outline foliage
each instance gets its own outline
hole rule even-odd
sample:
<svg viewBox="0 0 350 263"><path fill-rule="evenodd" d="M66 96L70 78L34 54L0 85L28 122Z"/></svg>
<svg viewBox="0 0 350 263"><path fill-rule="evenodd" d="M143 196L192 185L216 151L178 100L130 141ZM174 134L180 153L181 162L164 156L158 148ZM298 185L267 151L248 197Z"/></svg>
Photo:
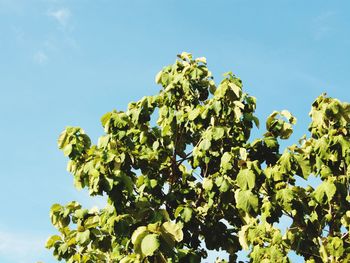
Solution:
<svg viewBox="0 0 350 263"><path fill-rule="evenodd" d="M156 75L156 82L163 87L158 95L145 97L129 104L127 111L113 111L106 114L101 119L105 134L99 138L97 145L91 145L90 139L81 128L69 127L60 135L58 145L69 158L68 170L73 174L76 188L88 188L90 195L106 195L109 204L103 209L84 209L76 201L64 206L53 204L50 214L52 223L61 233L48 239L46 246L52 249L56 258L70 262L117 262L126 263L149 262L199 262L207 257L207 250L222 250L228 253L230 262L237 261L237 251L248 250L250 262L290 262L288 255L292 250L309 262L348 262L350 258L350 208L349 199L350 156L349 125L350 105L321 94L312 105L310 130L310 138L304 137L297 143L279 152L279 141L289 138L296 120L288 111L274 112L267 119L266 132L261 138L250 141L250 134L254 124L258 127L259 121L254 115L256 100L242 91L242 81L231 73L226 73L220 84L216 86L203 58L193 59L190 53L182 53L174 64L166 67ZM307 180L311 174L323 181L315 190L312 186L303 187L296 184L296 177ZM283 234L277 224L283 215L290 218L292 223Z"/></svg>

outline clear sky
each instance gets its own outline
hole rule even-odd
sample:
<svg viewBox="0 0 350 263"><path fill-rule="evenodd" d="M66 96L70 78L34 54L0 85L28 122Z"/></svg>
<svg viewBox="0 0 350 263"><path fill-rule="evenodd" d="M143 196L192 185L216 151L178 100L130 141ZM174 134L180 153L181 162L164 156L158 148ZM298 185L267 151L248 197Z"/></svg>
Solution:
<svg viewBox="0 0 350 263"><path fill-rule="evenodd" d="M291 144L305 133L309 120L308 114L312 101L323 92L345 101L350 101L349 87L350 51L350 1L297 1L277 0L273 1L219 0L179 0L175 1L145 0L0 0L0 130L1 146L0 157L1 200L0 219L0 263L35 262L41 260L47 263L55 261L44 247L45 240L51 234L56 233L50 222L48 214L51 205L56 202L63 204L72 200L77 200L88 206L101 204L101 200L90 200L85 192L79 192L74 189L71 176L66 172L66 160L56 146L57 137L66 125L82 126L95 142L103 132L99 118L106 112L115 109L124 110L128 102L155 93L160 89L154 83L154 76L163 66L173 63L177 54L183 51L191 52L196 56L205 56L218 84L223 73L230 70L243 79L246 91L258 99L257 114L263 123L267 115L274 110L289 109L299 119Z"/></svg>

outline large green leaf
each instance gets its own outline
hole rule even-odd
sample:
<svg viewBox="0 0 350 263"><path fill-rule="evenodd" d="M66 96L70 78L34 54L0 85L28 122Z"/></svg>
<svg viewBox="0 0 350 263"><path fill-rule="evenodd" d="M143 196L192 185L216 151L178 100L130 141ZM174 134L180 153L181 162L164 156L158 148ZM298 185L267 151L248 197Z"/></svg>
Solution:
<svg viewBox="0 0 350 263"><path fill-rule="evenodd" d="M258 210L258 197L249 190L237 190L235 193L235 199L237 204L237 208L239 208L248 213L257 212Z"/></svg>
<svg viewBox="0 0 350 263"><path fill-rule="evenodd" d="M45 248L46 246L46 248L50 248L54 246L56 242L61 241L61 237L57 235L55 235L51 236L46 242Z"/></svg>
<svg viewBox="0 0 350 263"><path fill-rule="evenodd" d="M150 256L154 254L154 252L158 249L160 245L158 235L156 234L147 234L142 240L141 245L141 249L142 253L146 256Z"/></svg>
<svg viewBox="0 0 350 263"><path fill-rule="evenodd" d="M311 168L309 160L305 159L305 157L301 155L294 155L294 157L298 163L302 173L301 176L304 178L308 178L308 177L311 173Z"/></svg>
<svg viewBox="0 0 350 263"><path fill-rule="evenodd" d="M214 127L212 130L212 136L214 140L218 140L220 139L224 136L224 132L225 132L224 128L220 127Z"/></svg>
<svg viewBox="0 0 350 263"><path fill-rule="evenodd" d="M285 189L278 190L277 193L276 198L278 202L278 203L284 210L288 212L292 210L292 203L294 199L295 201L295 193L292 189L288 188L283 188Z"/></svg>
<svg viewBox="0 0 350 263"><path fill-rule="evenodd" d="M197 107L197 108L194 109L189 112L188 117L189 120L192 121L197 118L200 114L201 113L201 109Z"/></svg>
<svg viewBox="0 0 350 263"><path fill-rule="evenodd" d="M147 231L147 227L145 226L141 226L137 228L133 233L131 237L131 240L133 244L136 244L137 240L141 239L144 237L142 236L144 233L148 233Z"/></svg>
<svg viewBox="0 0 350 263"><path fill-rule="evenodd" d="M207 191L210 191L213 187L213 180L208 178L204 178L202 184L203 188Z"/></svg>
<svg viewBox="0 0 350 263"><path fill-rule="evenodd" d="M171 222L166 222L162 224L162 231L166 233L170 234L175 241L179 242L183 240L183 233L182 228L179 224Z"/></svg>
<svg viewBox="0 0 350 263"><path fill-rule="evenodd" d="M211 142L207 139L205 139L200 143L199 148L205 151L209 150L211 146Z"/></svg>
<svg viewBox="0 0 350 263"><path fill-rule="evenodd" d="M242 190L253 189L255 185L255 175L253 171L249 169L241 169L237 176L237 184Z"/></svg>
<svg viewBox="0 0 350 263"><path fill-rule="evenodd" d="M224 170L228 170L232 168L231 160L232 158L231 154L228 152L226 152L222 155L221 160L221 166Z"/></svg>
<svg viewBox="0 0 350 263"><path fill-rule="evenodd" d="M327 181L325 181L319 185L316 189L314 193L314 196L316 200L320 203L323 203L324 201L324 197L327 197L328 202L330 202L336 192L336 187L333 182Z"/></svg>
<svg viewBox="0 0 350 263"><path fill-rule="evenodd" d="M182 212L181 214L181 218L185 221L183 222L189 222L191 220L192 216L192 212L193 212L191 208L187 207L185 207Z"/></svg>
<svg viewBox="0 0 350 263"><path fill-rule="evenodd" d="M83 231L85 232L78 232L76 237L76 241L81 245L85 245L90 242L90 231L88 230Z"/></svg>

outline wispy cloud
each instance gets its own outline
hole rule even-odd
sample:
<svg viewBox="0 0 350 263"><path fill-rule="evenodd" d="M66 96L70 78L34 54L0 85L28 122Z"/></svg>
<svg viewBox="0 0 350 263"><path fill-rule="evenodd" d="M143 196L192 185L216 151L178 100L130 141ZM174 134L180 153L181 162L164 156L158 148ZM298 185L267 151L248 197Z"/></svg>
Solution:
<svg viewBox="0 0 350 263"><path fill-rule="evenodd" d="M26 1L12 0L0 0L0 14L3 13L22 13L25 8Z"/></svg>
<svg viewBox="0 0 350 263"><path fill-rule="evenodd" d="M49 11L48 14L48 15L56 20L62 27L66 27L67 26L72 15L70 9L66 8L61 8L53 11Z"/></svg>
<svg viewBox="0 0 350 263"><path fill-rule="evenodd" d="M46 64L48 60L48 57L45 52L40 50L41 51L37 51L33 56L33 59L35 63L42 65Z"/></svg>
<svg viewBox="0 0 350 263"><path fill-rule="evenodd" d="M78 49L79 46L73 35L74 29L72 22L72 13L69 7L65 6L57 7L56 4L61 1L57 0L41 0L48 3L47 12L45 13L46 19L50 19L55 22L58 27L52 29L52 33L44 39L39 47L37 47L37 51L33 54L33 60L36 64L41 65L47 64L49 60L53 62L55 57L55 53L64 49Z"/></svg>
<svg viewBox="0 0 350 263"><path fill-rule="evenodd" d="M29 234L17 233L8 231L0 230L0 258L6 258L20 263L29 262L38 258L44 249L45 241L46 238L35 236Z"/></svg>
<svg viewBox="0 0 350 263"><path fill-rule="evenodd" d="M21 44L26 42L25 38L25 34L22 28L14 25L10 27L12 28L11 29L14 35L16 42L21 43Z"/></svg>
<svg viewBox="0 0 350 263"><path fill-rule="evenodd" d="M331 18L335 16L336 14L336 12L334 11L327 11L323 13L314 18L314 22L318 23L322 23L329 20Z"/></svg>
<svg viewBox="0 0 350 263"><path fill-rule="evenodd" d="M332 20L335 16L337 12L332 11L328 11L319 15L313 19L313 23L312 28L313 26L312 34L314 39L316 40L320 40L326 37L333 31L333 27L331 25Z"/></svg>

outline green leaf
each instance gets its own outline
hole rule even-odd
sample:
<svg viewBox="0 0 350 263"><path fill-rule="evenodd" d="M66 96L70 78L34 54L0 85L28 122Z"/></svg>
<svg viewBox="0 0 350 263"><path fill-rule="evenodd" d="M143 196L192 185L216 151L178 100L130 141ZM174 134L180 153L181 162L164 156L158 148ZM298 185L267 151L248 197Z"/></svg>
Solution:
<svg viewBox="0 0 350 263"><path fill-rule="evenodd" d="M248 156L247 152L245 148L240 148L239 150L241 159L245 161L246 161Z"/></svg>
<svg viewBox="0 0 350 263"><path fill-rule="evenodd" d="M141 263L140 259L135 256L137 255L133 254L131 255L129 255L125 257L120 260L120 263Z"/></svg>
<svg viewBox="0 0 350 263"><path fill-rule="evenodd" d="M297 162L298 163L301 170L302 174L301 174L304 179L307 179L308 177L311 173L311 168L309 160L305 159L304 156L295 154L294 157Z"/></svg>
<svg viewBox="0 0 350 263"><path fill-rule="evenodd" d="M212 105L212 107L217 115L219 115L222 108L222 106L220 102L221 101L214 101ZM216 94L216 91L215 92Z"/></svg>
<svg viewBox="0 0 350 263"><path fill-rule="evenodd" d="M314 149L321 158L325 158L325 159L329 157L329 146L330 142L329 141L326 137L323 137L315 141Z"/></svg>
<svg viewBox="0 0 350 263"><path fill-rule="evenodd" d="M141 226L137 228L133 233L131 239L132 244L136 244L137 240L140 239L141 236L145 233L147 233L147 227L145 226Z"/></svg>
<svg viewBox="0 0 350 263"><path fill-rule="evenodd" d="M170 222L167 222L163 223L162 228L161 228L163 232L170 234L175 241L179 242L183 240L183 233L182 228L179 224L175 223L168 221Z"/></svg>
<svg viewBox="0 0 350 263"><path fill-rule="evenodd" d="M200 114L201 113L201 109L197 107L196 108L190 111L188 117L189 120L192 121L196 119Z"/></svg>
<svg viewBox="0 0 350 263"><path fill-rule="evenodd" d="M225 132L224 128L220 127L214 127L212 130L212 135L213 139L217 141L218 140L219 140L224 136L224 132Z"/></svg>
<svg viewBox="0 0 350 263"><path fill-rule="evenodd" d="M185 207L182 212L181 214L181 218L185 221L183 222L189 222L191 220L192 216L192 214L193 210L191 208L187 207Z"/></svg>
<svg viewBox="0 0 350 263"><path fill-rule="evenodd" d="M237 176L237 184L242 190L253 189L255 185L255 175L253 171L249 169L241 169Z"/></svg>
<svg viewBox="0 0 350 263"><path fill-rule="evenodd" d="M71 144L67 144L69 145L66 145L63 149L64 156L69 156L71 153L73 149Z"/></svg>
<svg viewBox="0 0 350 263"><path fill-rule="evenodd" d="M58 148L61 149L66 145L66 141L68 136L67 137L67 133L66 130L62 132L59 137L58 142Z"/></svg>
<svg viewBox="0 0 350 263"><path fill-rule="evenodd" d="M157 84L161 84L161 79L163 71L159 71L161 72L158 72L155 78L155 83Z"/></svg>
<svg viewBox="0 0 350 263"><path fill-rule="evenodd" d="M329 181L324 181L322 184L317 187L314 193L314 196L316 200L320 203L323 203L323 198L326 196L329 203L331 201L333 197L336 192L336 188L335 184Z"/></svg>
<svg viewBox="0 0 350 263"><path fill-rule="evenodd" d="M330 242L327 243L326 248L328 252L329 250L330 255L332 255L336 257L340 257L343 255L344 251L344 244L342 239L338 237L329 237L330 241Z"/></svg>
<svg viewBox="0 0 350 263"><path fill-rule="evenodd" d="M85 220L84 227L87 228L93 228L98 226L99 224L99 216L93 216L89 217L89 218Z"/></svg>
<svg viewBox="0 0 350 263"><path fill-rule="evenodd" d="M206 178L204 178L202 184L203 188L207 191L210 191L211 190L213 186L213 182L212 179Z"/></svg>
<svg viewBox="0 0 350 263"><path fill-rule="evenodd" d="M177 207L174 213L175 218L177 218L183 210L184 208L185 207L181 205Z"/></svg>
<svg viewBox="0 0 350 263"><path fill-rule="evenodd" d="M141 247L141 243L144 237L150 233L147 231L147 227L143 226L139 226L133 233L131 239L132 244L134 244L134 251L139 254L141 254L143 253Z"/></svg>
<svg viewBox="0 0 350 263"><path fill-rule="evenodd" d="M209 150L211 146L211 142L207 139L202 139L204 140L200 143L199 148L205 151Z"/></svg>
<svg viewBox="0 0 350 263"><path fill-rule="evenodd" d="M265 137L263 140L267 147L273 150L278 150L279 146L277 139L274 137Z"/></svg>
<svg viewBox="0 0 350 263"><path fill-rule="evenodd" d="M232 168L231 159L232 157L230 153L228 152L226 152L222 155L221 160L221 164L220 164L223 169L226 170L230 170Z"/></svg>
<svg viewBox="0 0 350 263"><path fill-rule="evenodd" d="M187 52L183 52L179 55L177 56L184 60L192 60L192 54Z"/></svg>
<svg viewBox="0 0 350 263"><path fill-rule="evenodd" d="M291 124L296 124L297 119L288 111L286 110L282 110L281 113L281 115L285 117Z"/></svg>
<svg viewBox="0 0 350 263"><path fill-rule="evenodd" d="M126 189L130 195L131 194L133 190L133 184L134 184L132 179L131 177L124 174L120 174L122 175L120 177L125 187L125 191Z"/></svg>
<svg viewBox="0 0 350 263"><path fill-rule="evenodd" d="M57 241L61 241L62 240L60 236L56 235L51 236L46 242L46 246L45 247L49 249L54 246Z"/></svg>
<svg viewBox="0 0 350 263"><path fill-rule="evenodd" d="M242 246L243 250L248 250L249 248L249 244L248 244L246 236L247 236L247 230L249 229L249 225L244 225L238 233L239 241L240 245Z"/></svg>
<svg viewBox="0 0 350 263"><path fill-rule="evenodd" d="M295 196L295 194L292 189L288 188L287 188L277 191L277 193L276 198L278 202L284 209L284 210L288 212L292 210L292 201L294 200Z"/></svg>
<svg viewBox="0 0 350 263"><path fill-rule="evenodd" d="M88 230L83 231L85 232L78 232L76 238L77 243L79 243L81 245L85 245L89 243L90 241L90 231Z"/></svg>
<svg viewBox="0 0 350 263"><path fill-rule="evenodd" d="M292 156L291 153L286 150L282 155L278 161L280 165L280 169L282 173L289 173L291 170L291 160Z"/></svg>
<svg viewBox="0 0 350 263"><path fill-rule="evenodd" d="M157 180L153 179L152 180L151 178L150 183L151 188L155 188L157 186L158 182Z"/></svg>
<svg viewBox="0 0 350 263"><path fill-rule="evenodd" d="M153 233L154 233L158 232L160 223L158 222L154 223L152 223L147 225L147 230Z"/></svg>
<svg viewBox="0 0 350 263"><path fill-rule="evenodd" d="M56 212L61 210L62 208L63 207L59 204L54 204L51 206L50 213L52 214Z"/></svg>
<svg viewBox="0 0 350 263"><path fill-rule="evenodd" d="M229 85L233 91L237 98L240 98L240 94L241 88L236 85L237 84L231 83Z"/></svg>
<svg viewBox="0 0 350 263"><path fill-rule="evenodd" d="M200 62L206 64L207 62L206 58L204 57L200 57L195 59L196 62Z"/></svg>
<svg viewBox="0 0 350 263"><path fill-rule="evenodd" d="M219 191L223 193L226 192L230 189L230 184L228 180L227 179L223 179L222 183L220 185Z"/></svg>
<svg viewBox="0 0 350 263"><path fill-rule="evenodd" d="M148 234L142 239L141 244L141 249L142 253L146 256L152 256L157 249L158 249L160 245L158 235L156 234Z"/></svg>
<svg viewBox="0 0 350 263"><path fill-rule="evenodd" d="M159 147L160 146L159 141L155 141L152 146L152 147L155 152Z"/></svg>
<svg viewBox="0 0 350 263"><path fill-rule="evenodd" d="M258 197L255 195L249 190L240 190L240 189L235 192L235 199L237 204L237 208L242 209L244 212L251 213L254 211L257 212L258 210Z"/></svg>

